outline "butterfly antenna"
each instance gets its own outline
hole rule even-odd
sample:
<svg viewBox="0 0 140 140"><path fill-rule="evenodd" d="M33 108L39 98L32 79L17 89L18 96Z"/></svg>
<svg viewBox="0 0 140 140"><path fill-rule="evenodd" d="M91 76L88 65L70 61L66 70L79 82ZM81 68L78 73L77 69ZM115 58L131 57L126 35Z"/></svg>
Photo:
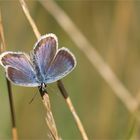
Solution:
<svg viewBox="0 0 140 140"><path fill-rule="evenodd" d="M36 92L29 102L29 104L31 104L35 98L37 94L37 92Z"/></svg>

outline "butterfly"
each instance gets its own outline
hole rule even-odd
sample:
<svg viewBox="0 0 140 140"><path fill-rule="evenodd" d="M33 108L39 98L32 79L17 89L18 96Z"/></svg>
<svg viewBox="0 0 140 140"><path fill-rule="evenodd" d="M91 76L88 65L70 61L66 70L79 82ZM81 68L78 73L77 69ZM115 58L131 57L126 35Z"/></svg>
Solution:
<svg viewBox="0 0 140 140"><path fill-rule="evenodd" d="M29 54L21 52L17 52L7 51L5 52L0 55L0 64L4 67L6 72L6 76L12 83L20 86L33 87L46 86L46 84L52 83L57 81L61 79L67 75L75 68L76 64L76 60L74 56L68 49L63 47L63 48L58 49L58 40L55 34L50 33L40 37L40 38L35 44L32 51Z"/></svg>

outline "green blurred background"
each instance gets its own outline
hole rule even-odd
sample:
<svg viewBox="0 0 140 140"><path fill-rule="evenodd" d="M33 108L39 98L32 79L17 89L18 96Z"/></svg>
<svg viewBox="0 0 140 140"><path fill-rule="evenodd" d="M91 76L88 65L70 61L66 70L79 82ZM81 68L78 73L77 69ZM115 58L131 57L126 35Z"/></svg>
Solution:
<svg viewBox="0 0 140 140"><path fill-rule="evenodd" d="M93 45L103 58L107 62L118 77L129 91L138 99L140 98L139 94L140 94L140 45L140 1L126 0L86 0L60 0L56 2L69 16L72 20ZM84 55L77 47L67 34L59 25L55 20L44 8L38 1L27 1L28 6L32 16L36 23L39 30L42 34L53 32L58 36L59 43L59 47L65 46L73 52L77 59L77 67L72 73L63 79L63 81L68 91L74 105L78 113L90 139L105 140L109 140L113 139L116 140L127 139L134 118L133 117L126 108L124 104L116 96L112 90ZM41 140L48 139L48 129L45 123L45 110L39 94L30 105L29 102L34 95L34 94L38 92L37 88L30 88L15 86L13 85L12 87L18 134L20 140ZM24 14L18 1L6 0L8 1L1 0L0 4L3 22L5 37L7 45L7 50L28 52L32 50L33 46L36 41L36 38ZM65 140L80 140L81 138L80 134L76 126L72 116L57 88L56 82L48 87L53 113L60 136ZM7 89L3 69L1 66L0 71L0 140L7 140L12 139L11 128L11 122L8 98ZM134 132L138 140L139 138L138 127Z"/></svg>

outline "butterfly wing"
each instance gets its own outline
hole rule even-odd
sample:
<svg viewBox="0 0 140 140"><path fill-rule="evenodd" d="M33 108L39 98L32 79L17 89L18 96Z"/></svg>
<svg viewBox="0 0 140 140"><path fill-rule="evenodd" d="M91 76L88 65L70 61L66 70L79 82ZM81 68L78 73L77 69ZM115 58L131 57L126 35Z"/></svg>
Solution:
<svg viewBox="0 0 140 140"><path fill-rule="evenodd" d="M36 82L35 78L35 74L33 77L33 75L29 75L28 73L28 76L25 72L24 74L24 71L17 69L13 67L7 66L6 69L6 77L13 83L17 85L22 86L35 87L40 85Z"/></svg>
<svg viewBox="0 0 140 140"><path fill-rule="evenodd" d="M41 37L39 41L35 44L33 56L33 62L35 66L36 72L37 70L37 75L40 76L38 75L42 76L38 78L41 80L41 79L43 80L50 65L50 64L52 61L56 53L58 45L57 42L57 37L53 34L50 33L50 34L45 35Z"/></svg>
<svg viewBox="0 0 140 140"><path fill-rule="evenodd" d="M65 48L60 48L62 49L59 49L55 57L48 70L46 74L45 84L46 83L50 83L55 82L60 79L67 75L68 74L73 70L76 65L76 61L74 56L73 55L69 50Z"/></svg>
<svg viewBox="0 0 140 140"><path fill-rule="evenodd" d="M38 86L39 84L39 83L36 77L36 74L31 63L28 55L21 52L17 53L11 52L3 52L5 53L1 54L0 58L0 62L2 66L6 69L6 72L7 78L15 84L23 86Z"/></svg>

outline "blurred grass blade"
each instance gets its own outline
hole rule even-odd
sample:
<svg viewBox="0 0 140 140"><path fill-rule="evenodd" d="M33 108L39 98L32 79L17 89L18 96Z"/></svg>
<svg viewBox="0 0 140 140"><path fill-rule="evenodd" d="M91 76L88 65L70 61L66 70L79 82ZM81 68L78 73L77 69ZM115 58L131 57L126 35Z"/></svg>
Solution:
<svg viewBox="0 0 140 140"><path fill-rule="evenodd" d="M135 119L132 115L133 119L132 117L132 122L131 122L130 126L127 137L125 138L128 140L134 140L135 138L138 127L138 123L136 119L136 117Z"/></svg>
<svg viewBox="0 0 140 140"><path fill-rule="evenodd" d="M131 94L128 90L121 82L114 73L109 66L103 59L99 53L94 49L94 47L87 39L82 33L76 26L63 9L61 9L59 5L53 0L46 0L48 1L39 0L42 5L56 20L59 24L66 32L72 40L83 53L91 63L97 70L99 73L104 79L112 89L116 95L124 104L128 110L132 113L133 113L137 110L138 106L138 102L137 101Z"/></svg>
<svg viewBox="0 0 140 140"><path fill-rule="evenodd" d="M8 79L6 77L6 81L8 90L8 94L10 107L11 114L12 128L12 132L13 140L18 140L17 131L15 119L15 115L13 101L12 94L11 85ZM6 51L6 45L5 41L3 28L2 19L1 10L0 12L0 37L1 43L2 41L1 48L0 49L1 53L5 51Z"/></svg>

